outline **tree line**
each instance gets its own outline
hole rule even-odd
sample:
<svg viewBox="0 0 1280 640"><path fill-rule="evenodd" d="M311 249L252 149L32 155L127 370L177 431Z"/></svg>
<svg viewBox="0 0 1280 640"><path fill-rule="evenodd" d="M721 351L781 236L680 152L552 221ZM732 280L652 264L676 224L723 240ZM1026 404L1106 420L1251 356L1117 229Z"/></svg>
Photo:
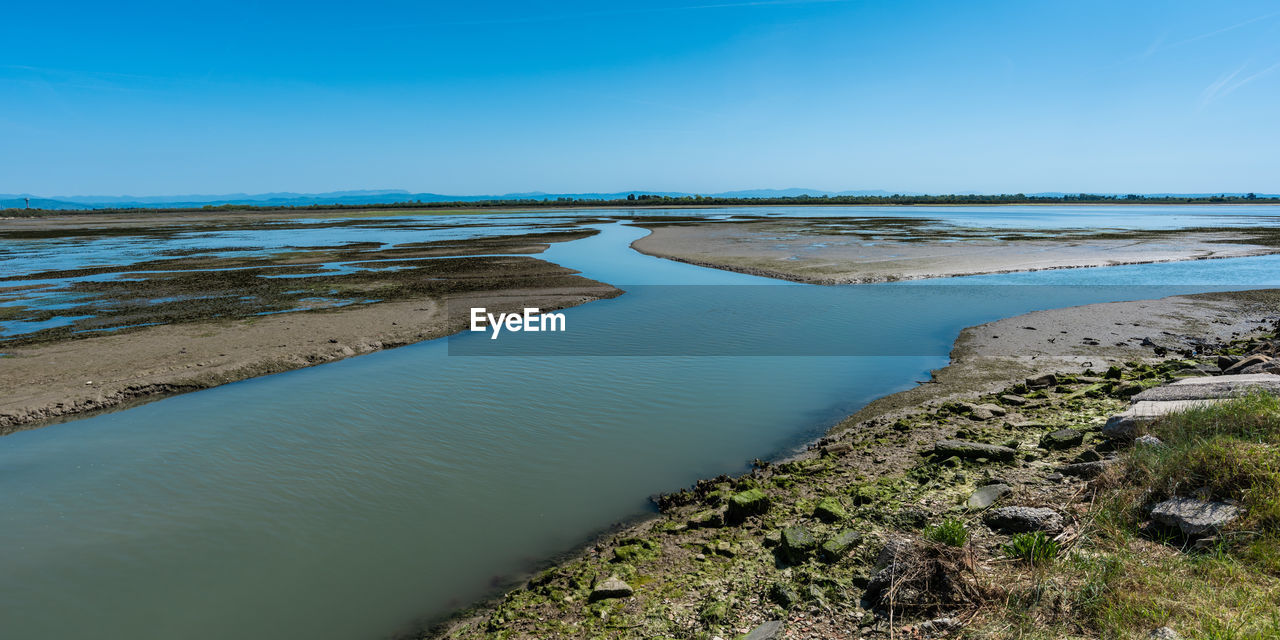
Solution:
<svg viewBox="0 0 1280 640"><path fill-rule="evenodd" d="M441 209L555 208L631 208L691 206L880 205L978 205L1104 203L1141 204L1217 204L1280 203L1280 196L1262 196L1252 193L1242 195L1176 196L1129 194L1124 195L1102 194L1027 195L1023 194L867 195L759 197L669 196L636 192L624 198L606 200L569 197L428 202L418 201L369 204L326 204L265 206L234 204L176 208L109 208L74 210L5 209L1 215L23 217L75 213L175 213L199 211L265 211Z"/></svg>

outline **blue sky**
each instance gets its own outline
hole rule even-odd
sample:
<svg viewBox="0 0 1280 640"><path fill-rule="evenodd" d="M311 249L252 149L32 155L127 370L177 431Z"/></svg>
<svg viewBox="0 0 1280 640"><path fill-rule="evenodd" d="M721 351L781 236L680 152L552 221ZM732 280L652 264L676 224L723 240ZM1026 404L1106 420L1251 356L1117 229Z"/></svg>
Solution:
<svg viewBox="0 0 1280 640"><path fill-rule="evenodd" d="M603 2L520 2L286 3L9 3L0 51L0 193L137 195L396 188L454 194L652 190L711 192L749 188L881 189L917 191L1280 192L1280 2L929 2L652 0Z"/></svg>

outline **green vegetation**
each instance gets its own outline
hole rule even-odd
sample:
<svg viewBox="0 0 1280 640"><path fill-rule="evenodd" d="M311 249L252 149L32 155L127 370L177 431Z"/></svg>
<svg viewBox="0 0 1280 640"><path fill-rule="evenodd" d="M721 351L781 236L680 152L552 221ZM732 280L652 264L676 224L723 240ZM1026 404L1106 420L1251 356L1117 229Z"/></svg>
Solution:
<svg viewBox="0 0 1280 640"><path fill-rule="evenodd" d="M1103 516L1117 529L1128 533L1139 524L1143 508L1153 500L1188 493L1204 499L1237 502L1246 509L1243 517L1222 535L1216 550L1261 571L1280 577L1280 398L1258 392L1248 396L1189 410L1152 425L1151 433L1162 440L1162 445L1137 447L1128 458L1124 474L1115 479L1116 491L1106 504Z"/></svg>
<svg viewBox="0 0 1280 640"><path fill-rule="evenodd" d="M969 532L964 522L955 518L949 518L936 525L930 527L925 530L924 535L929 540L954 547L962 547L968 542Z"/></svg>
<svg viewBox="0 0 1280 640"><path fill-rule="evenodd" d="M1049 538L1042 532L1021 533L1013 535L1009 543L1002 545L1002 549L1008 556L1033 566L1041 567L1051 562L1058 555L1060 548L1057 542Z"/></svg>
<svg viewBox="0 0 1280 640"><path fill-rule="evenodd" d="M1161 439L1161 444L1137 446L1124 455L1116 469L1100 478L1091 528L1086 529L1068 562L1057 563L1043 578L1043 584L1064 585L1054 596L1068 600L1075 623L1085 623L1104 638L1142 637L1152 628L1169 625L1190 638L1254 640L1280 638L1280 496L1280 398L1258 393L1174 414L1150 426L1149 433ZM1197 544L1148 525L1145 512L1154 501L1188 493L1204 499L1239 502L1247 511L1216 537L1201 538ZM1041 611L1031 627L1053 628L1065 623ZM1017 555L1025 559L1036 545L1024 540ZM1027 623L1025 614L1009 610L1005 616Z"/></svg>

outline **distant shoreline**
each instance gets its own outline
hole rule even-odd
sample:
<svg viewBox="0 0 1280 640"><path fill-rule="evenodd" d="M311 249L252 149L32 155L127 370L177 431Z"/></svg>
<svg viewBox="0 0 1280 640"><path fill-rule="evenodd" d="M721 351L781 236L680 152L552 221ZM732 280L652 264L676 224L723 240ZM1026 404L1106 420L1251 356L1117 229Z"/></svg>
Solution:
<svg viewBox="0 0 1280 640"><path fill-rule="evenodd" d="M12 208L0 210L0 219L84 215L136 213L319 212L402 211L409 212L430 211L434 213L458 211L516 211L532 209L627 209L789 206L973 206L1042 205L1092 206L1179 205L1280 205L1280 197L1213 196L1207 197L1108 196L1084 194L1058 197L1014 195L877 196L793 197L765 198L720 198L693 196L677 197L637 194L635 199L596 200L588 199L532 199L345 204L283 205L205 205L186 207L150 207L63 209Z"/></svg>

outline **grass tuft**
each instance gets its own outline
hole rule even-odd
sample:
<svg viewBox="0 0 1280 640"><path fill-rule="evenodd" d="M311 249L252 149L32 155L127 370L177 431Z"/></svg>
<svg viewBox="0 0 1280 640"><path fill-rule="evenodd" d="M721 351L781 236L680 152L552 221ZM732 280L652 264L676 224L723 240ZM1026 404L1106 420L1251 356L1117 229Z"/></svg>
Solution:
<svg viewBox="0 0 1280 640"><path fill-rule="evenodd" d="M1012 536L1011 541L1000 548L1009 556L1036 567L1047 565L1059 554L1059 543L1049 538L1042 532L1037 531L1033 533L1020 533Z"/></svg>
<svg viewBox="0 0 1280 640"><path fill-rule="evenodd" d="M950 518L928 528L923 532L926 538L935 542L954 547L962 547L968 542L969 532L963 521L955 518Z"/></svg>

